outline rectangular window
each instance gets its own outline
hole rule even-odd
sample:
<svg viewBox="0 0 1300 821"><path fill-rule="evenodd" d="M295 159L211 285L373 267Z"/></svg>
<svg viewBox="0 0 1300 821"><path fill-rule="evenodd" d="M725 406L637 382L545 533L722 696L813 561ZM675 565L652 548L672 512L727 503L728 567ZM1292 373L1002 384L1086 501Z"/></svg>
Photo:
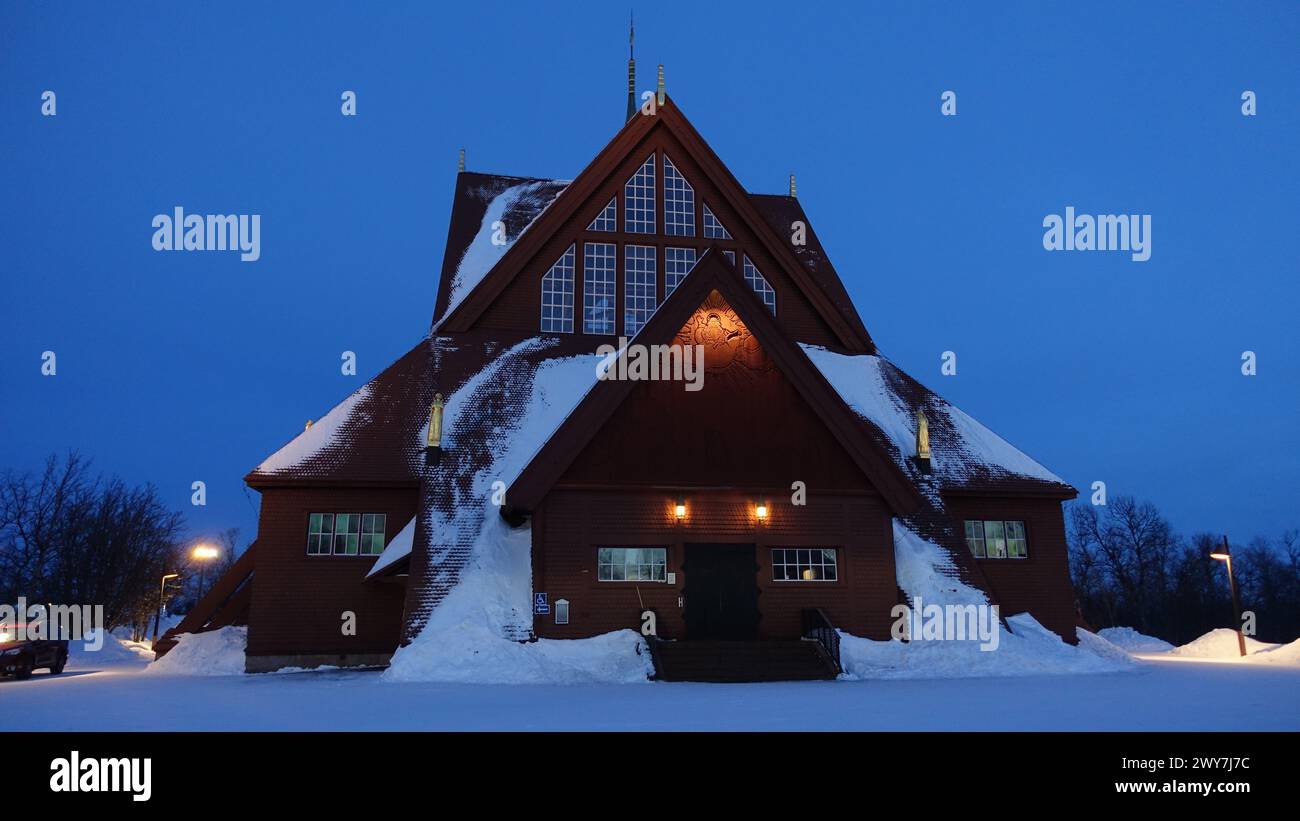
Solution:
<svg viewBox="0 0 1300 821"><path fill-rule="evenodd" d="M985 558L985 549L983 525L983 521L977 521L967 520L965 523L965 536L968 548L973 556L981 558Z"/></svg>
<svg viewBox="0 0 1300 821"><path fill-rule="evenodd" d="M624 274L625 279L624 322L624 333L629 337L634 336L654 312L657 305L657 263L655 246L625 245Z"/></svg>
<svg viewBox="0 0 1300 821"><path fill-rule="evenodd" d="M341 513L335 514L334 555L357 555L359 551L361 514L352 514Z"/></svg>
<svg viewBox="0 0 1300 821"><path fill-rule="evenodd" d="M309 519L309 527L307 551L308 555L329 555L332 551L333 522L334 518L333 514L325 513L311 513Z"/></svg>
<svg viewBox="0 0 1300 821"><path fill-rule="evenodd" d="M383 552L385 544L386 514L363 514L361 532L361 555L379 555Z"/></svg>
<svg viewBox="0 0 1300 821"><path fill-rule="evenodd" d="M694 267L697 260L697 253L695 248L677 248L667 247L665 251L665 298L673 292L677 286Z"/></svg>
<svg viewBox="0 0 1300 821"><path fill-rule="evenodd" d="M1027 558L1027 544L1023 522L1017 521L1005 521L1007 544L1007 553L1009 558Z"/></svg>
<svg viewBox="0 0 1300 821"><path fill-rule="evenodd" d="M655 157L653 153L632 177L626 182L624 195L625 231L629 233L640 233L653 234L656 230Z"/></svg>
<svg viewBox="0 0 1300 821"><path fill-rule="evenodd" d="M972 555L978 558L1000 559L1005 558L1027 558L1027 540L1024 522L1011 520L966 520L964 524L966 543Z"/></svg>
<svg viewBox="0 0 1300 821"><path fill-rule="evenodd" d="M583 333L613 335L615 331L616 285L616 245L612 243L584 243L584 276Z"/></svg>
<svg viewBox="0 0 1300 821"><path fill-rule="evenodd" d="M307 555L378 556L384 551L386 534L386 514L374 513L309 513Z"/></svg>
<svg viewBox="0 0 1300 821"><path fill-rule="evenodd" d="M837 550L833 548L772 548L773 581L788 581L832 582L837 580Z"/></svg>
<svg viewBox="0 0 1300 821"><path fill-rule="evenodd" d="M598 581L651 581L662 582L666 580L666 547L599 547L598 552Z"/></svg>

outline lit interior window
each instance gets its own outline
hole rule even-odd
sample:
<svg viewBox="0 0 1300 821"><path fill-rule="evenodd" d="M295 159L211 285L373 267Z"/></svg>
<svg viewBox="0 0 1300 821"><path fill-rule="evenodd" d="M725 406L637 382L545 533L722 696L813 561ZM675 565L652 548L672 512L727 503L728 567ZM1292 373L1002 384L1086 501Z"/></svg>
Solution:
<svg viewBox="0 0 1300 821"><path fill-rule="evenodd" d="M574 328L574 286L576 257L575 246L571 245L562 256L542 278L541 305L541 331L546 332L573 333Z"/></svg>

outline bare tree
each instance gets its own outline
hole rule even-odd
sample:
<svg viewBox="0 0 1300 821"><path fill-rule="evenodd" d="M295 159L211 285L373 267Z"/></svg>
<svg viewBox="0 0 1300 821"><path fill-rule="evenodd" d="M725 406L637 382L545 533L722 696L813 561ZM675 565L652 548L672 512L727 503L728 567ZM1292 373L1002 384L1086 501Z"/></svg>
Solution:
<svg viewBox="0 0 1300 821"><path fill-rule="evenodd" d="M182 515L168 510L151 485L128 487L120 478L90 476L89 463L73 452L62 459L50 456L39 475L6 471L0 478L0 593L9 601L22 596L33 602L103 605L108 628L130 620L149 600L156 599L158 580L175 563L183 525Z"/></svg>

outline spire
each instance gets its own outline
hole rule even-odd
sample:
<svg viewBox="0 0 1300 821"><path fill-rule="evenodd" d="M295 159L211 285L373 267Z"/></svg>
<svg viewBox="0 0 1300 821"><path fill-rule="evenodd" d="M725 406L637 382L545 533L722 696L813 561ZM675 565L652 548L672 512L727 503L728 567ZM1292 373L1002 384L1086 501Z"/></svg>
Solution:
<svg viewBox="0 0 1300 821"><path fill-rule="evenodd" d="M635 97L635 70L634 47L634 19L630 11L629 31L628 89L626 121L630 121L635 115L638 109Z"/></svg>
<svg viewBox="0 0 1300 821"><path fill-rule="evenodd" d="M465 149L461 148L459 151L457 168L458 172L465 172Z"/></svg>
<svg viewBox="0 0 1300 821"><path fill-rule="evenodd" d="M797 197L796 179L794 174L790 174L789 179L789 195L792 199Z"/></svg>
<svg viewBox="0 0 1300 821"><path fill-rule="evenodd" d="M657 84L657 104L661 107L665 101L665 92L664 69L663 63L658 65Z"/></svg>

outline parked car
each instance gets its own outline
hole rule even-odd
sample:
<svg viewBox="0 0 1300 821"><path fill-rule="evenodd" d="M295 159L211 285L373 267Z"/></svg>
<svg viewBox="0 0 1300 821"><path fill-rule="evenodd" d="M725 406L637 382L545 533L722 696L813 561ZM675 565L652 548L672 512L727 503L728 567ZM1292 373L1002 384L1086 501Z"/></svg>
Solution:
<svg viewBox="0 0 1300 821"><path fill-rule="evenodd" d="M48 668L52 675L57 675L63 672L68 658L68 640L5 640L11 638L6 634L0 634L0 675L12 675L19 679L29 678L35 669Z"/></svg>

